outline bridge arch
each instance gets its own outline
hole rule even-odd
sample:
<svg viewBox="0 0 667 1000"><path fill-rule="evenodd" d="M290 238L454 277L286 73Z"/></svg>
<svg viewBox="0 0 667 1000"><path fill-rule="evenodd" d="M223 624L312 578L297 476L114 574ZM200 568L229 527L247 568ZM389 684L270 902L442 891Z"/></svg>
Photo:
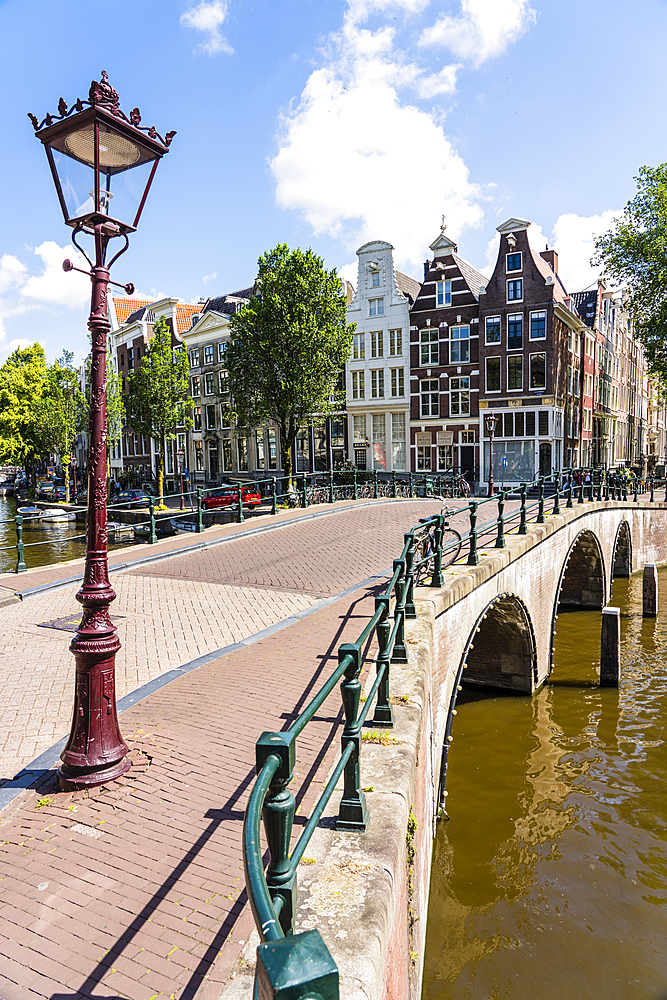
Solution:
<svg viewBox="0 0 667 1000"><path fill-rule="evenodd" d="M619 525L616 535L613 550L611 566L611 574L612 580L617 577L629 577L632 572L632 541L630 527L627 520L623 519Z"/></svg>
<svg viewBox="0 0 667 1000"><path fill-rule="evenodd" d="M605 562L601 545L597 535L589 529L585 529L576 536L566 556L561 572L556 600L555 614L558 607L601 609L605 603L607 591Z"/></svg>

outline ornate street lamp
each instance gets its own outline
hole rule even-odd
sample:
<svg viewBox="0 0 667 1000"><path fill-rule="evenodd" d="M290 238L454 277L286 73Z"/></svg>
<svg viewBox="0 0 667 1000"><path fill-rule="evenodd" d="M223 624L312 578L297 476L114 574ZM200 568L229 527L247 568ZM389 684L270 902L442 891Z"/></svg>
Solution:
<svg viewBox="0 0 667 1000"><path fill-rule="evenodd" d="M492 497L494 494L493 451L493 442L494 436L500 417L493 414L486 414L484 419L486 430L490 440L490 460L489 475L488 496Z"/></svg>
<svg viewBox="0 0 667 1000"><path fill-rule="evenodd" d="M128 234L135 231L160 159L168 150L175 131L162 138L153 127L142 127L140 111L135 108L128 117L120 110L118 95L103 71L101 82L92 81L87 101L78 100L70 110L61 97L57 116L48 115L41 123L33 114L29 115L37 136L44 145L65 219L73 229L72 241L89 262L92 285L91 312L88 323L92 344L89 429L87 545L83 584L76 597L83 607L82 620L70 647L75 657L76 675L73 720L68 744L62 754L57 783L61 790L90 788L112 780L127 771L131 762L118 724L115 695L115 656L121 646L108 610L116 596L109 582L107 555L106 351L110 324L107 314L108 269L129 246ZM75 238L80 232L94 238L94 263ZM120 236L125 243L107 264L106 255L109 242ZM63 264L64 271L81 270L67 260ZM121 286L131 295L134 285Z"/></svg>

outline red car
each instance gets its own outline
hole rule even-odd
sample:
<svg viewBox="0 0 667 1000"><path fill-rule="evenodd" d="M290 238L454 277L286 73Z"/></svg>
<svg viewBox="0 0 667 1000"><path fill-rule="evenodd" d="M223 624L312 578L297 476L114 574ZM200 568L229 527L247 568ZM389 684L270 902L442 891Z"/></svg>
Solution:
<svg viewBox="0 0 667 1000"><path fill-rule="evenodd" d="M213 508L238 506L239 494L238 488L228 487L222 487L206 495L202 500L202 509L207 510ZM243 506L252 508L261 505L262 501L260 494L253 489L246 488L242 488L242 500Z"/></svg>

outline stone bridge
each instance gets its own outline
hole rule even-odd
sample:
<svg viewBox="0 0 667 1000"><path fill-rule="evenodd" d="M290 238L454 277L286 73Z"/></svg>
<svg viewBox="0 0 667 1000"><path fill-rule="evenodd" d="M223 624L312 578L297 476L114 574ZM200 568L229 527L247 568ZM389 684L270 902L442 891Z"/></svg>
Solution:
<svg viewBox="0 0 667 1000"><path fill-rule="evenodd" d="M425 944L432 848L447 752L457 693L461 680L531 695L548 677L552 668L553 640L559 608L601 609L613 601L613 580L643 569L644 563L667 563L667 503L590 501L547 517L544 524L529 523L526 535L508 534L505 549L482 548L478 566L459 565L447 568L442 588L415 588L416 619L406 623L407 664L391 664L390 688L396 706L392 745L365 744L361 757L362 782L373 788L370 825L364 835L354 835L318 828L309 848L318 860L308 892L299 900L305 928L319 925L341 973L341 995L348 1000L403 1000L421 995L421 962ZM341 859L352 858L367 871L341 933L330 937L331 912L317 904L319 885L336 888L343 899L352 889L340 882Z"/></svg>

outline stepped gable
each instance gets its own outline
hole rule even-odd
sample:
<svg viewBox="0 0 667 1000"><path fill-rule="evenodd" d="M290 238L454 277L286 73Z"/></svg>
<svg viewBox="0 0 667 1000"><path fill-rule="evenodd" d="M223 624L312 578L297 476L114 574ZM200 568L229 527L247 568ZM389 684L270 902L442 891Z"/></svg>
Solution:
<svg viewBox="0 0 667 1000"><path fill-rule="evenodd" d="M580 317L589 328L594 329L597 310L597 299L598 293L596 289L592 291L576 292L571 294L572 301L576 307Z"/></svg>

